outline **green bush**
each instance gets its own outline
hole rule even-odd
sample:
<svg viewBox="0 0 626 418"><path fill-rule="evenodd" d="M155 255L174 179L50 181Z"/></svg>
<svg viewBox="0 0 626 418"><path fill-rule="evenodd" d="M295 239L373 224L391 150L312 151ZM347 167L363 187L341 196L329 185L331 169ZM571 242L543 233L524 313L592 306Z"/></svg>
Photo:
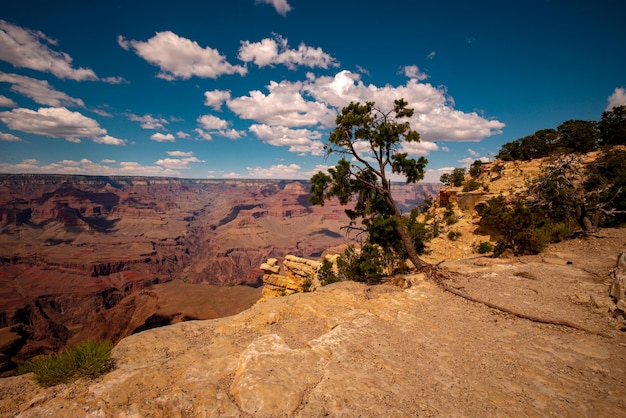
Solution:
<svg viewBox="0 0 626 418"><path fill-rule="evenodd" d="M469 179L463 183L463 187L462 191L465 192L469 192L477 190L481 187L481 183L474 179Z"/></svg>
<svg viewBox="0 0 626 418"><path fill-rule="evenodd" d="M369 284L380 283L383 277L383 261L378 247L370 244L364 244L360 251L353 245L348 246L343 255L338 258L337 262L339 273L339 277L344 280L348 280L360 282L365 282Z"/></svg>
<svg viewBox="0 0 626 418"><path fill-rule="evenodd" d="M22 365L18 368L18 374L33 372L36 380L41 386L48 387L53 386L58 384L71 382L83 377L93 377L101 375L112 369L113 363L111 356L113 345L110 341L85 341L58 354L41 357L27 362Z"/></svg>
<svg viewBox="0 0 626 418"><path fill-rule="evenodd" d="M462 235L461 232L455 231L450 231L447 236L448 239L452 241L455 241Z"/></svg>
<svg viewBox="0 0 626 418"><path fill-rule="evenodd" d="M323 286L340 281L340 279L333 269L333 263L328 260L325 257L322 261L322 264L318 272L318 278L322 286Z"/></svg>
<svg viewBox="0 0 626 418"><path fill-rule="evenodd" d="M494 249L493 245L490 242L486 241L482 241L484 242L480 242L476 248L477 253L481 254L485 254L493 251Z"/></svg>

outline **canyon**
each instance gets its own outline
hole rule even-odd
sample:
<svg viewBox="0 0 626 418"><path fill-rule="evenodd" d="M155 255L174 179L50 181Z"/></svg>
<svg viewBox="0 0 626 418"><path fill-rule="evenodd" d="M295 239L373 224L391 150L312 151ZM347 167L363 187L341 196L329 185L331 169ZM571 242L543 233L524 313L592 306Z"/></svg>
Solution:
<svg viewBox="0 0 626 418"><path fill-rule="evenodd" d="M13 368L16 364L36 355L49 353L88 338L105 338L114 342L139 331L192 319L209 319L233 315L252 306L261 296L261 264L271 257L281 259L288 254L317 259L326 251L353 241L341 228L349 222L343 207L333 200L321 207L308 204L308 182L280 180L231 180L45 175L0 175L0 354L0 371ZM406 211L437 194L439 184L420 183L412 185L394 184L394 194L401 209Z"/></svg>

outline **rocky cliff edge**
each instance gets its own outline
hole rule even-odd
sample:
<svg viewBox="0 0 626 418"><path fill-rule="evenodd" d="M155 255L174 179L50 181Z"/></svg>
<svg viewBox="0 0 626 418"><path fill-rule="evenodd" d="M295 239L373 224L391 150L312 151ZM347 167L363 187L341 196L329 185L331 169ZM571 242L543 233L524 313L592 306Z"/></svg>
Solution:
<svg viewBox="0 0 626 418"><path fill-rule="evenodd" d="M115 370L99 378L46 389L38 388L29 375L0 379L0 416L111 417L270 417L491 416L624 416L626 409L626 335L615 328L606 306L609 273L615 265L616 250L626 246L621 230L612 230L602 237L552 246L545 254L512 260L480 258L443 263L451 277L448 286L523 313L577 323L587 331L525 320L458 297L417 276L411 276L412 287L404 290L392 285L369 286L351 282L336 283L311 292L270 299L236 315L214 320L185 322L136 334L122 340L114 349Z"/></svg>

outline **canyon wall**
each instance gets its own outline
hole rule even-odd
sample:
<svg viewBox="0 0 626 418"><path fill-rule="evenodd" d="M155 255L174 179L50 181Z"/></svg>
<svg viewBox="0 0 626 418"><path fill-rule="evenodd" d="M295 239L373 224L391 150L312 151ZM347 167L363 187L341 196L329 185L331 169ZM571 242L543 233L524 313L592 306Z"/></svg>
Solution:
<svg viewBox="0 0 626 418"><path fill-rule="evenodd" d="M286 254L316 259L328 248L350 242L341 227L348 223L343 207L332 200L322 207L308 204L308 183L303 181L257 180L226 180L54 175L0 175L0 353L0 368L33 355L57 350L79 337L108 336L115 340L150 326L145 323L164 303L151 288L173 280L188 285L246 286L258 287L262 285L260 265L270 257L282 259ZM400 207L407 211L425 198L436 196L436 184L394 185ZM180 309L169 309L180 317L196 318L186 314L182 301ZM246 290L243 304L234 306L244 309L252 303ZM218 299L205 301L209 304L225 303Z"/></svg>

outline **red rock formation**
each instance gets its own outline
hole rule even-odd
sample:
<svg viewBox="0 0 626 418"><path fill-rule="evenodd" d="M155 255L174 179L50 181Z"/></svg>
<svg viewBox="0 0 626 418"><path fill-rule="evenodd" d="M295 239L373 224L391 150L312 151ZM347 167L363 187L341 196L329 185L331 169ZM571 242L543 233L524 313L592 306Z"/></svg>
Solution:
<svg viewBox="0 0 626 418"><path fill-rule="evenodd" d="M189 283L225 285L245 284L260 286L262 273L257 266L271 257L282 257L286 254L316 258L327 248L345 243L347 239L340 227L348 223L343 207L333 200L322 207L308 204L308 182L265 180L201 180L154 178L23 175L0 175L0 328L13 329L21 334L25 343L17 359L61 347L89 323L94 335L120 336L150 316L149 297L140 292L148 286L178 279ZM432 189L427 185L395 186L400 202L407 205L431 195ZM142 304L126 302L127 316L136 318L127 326L121 323L118 316L106 313L134 294ZM119 330L107 330L111 325L111 320ZM134 314L140 304L143 314Z"/></svg>

